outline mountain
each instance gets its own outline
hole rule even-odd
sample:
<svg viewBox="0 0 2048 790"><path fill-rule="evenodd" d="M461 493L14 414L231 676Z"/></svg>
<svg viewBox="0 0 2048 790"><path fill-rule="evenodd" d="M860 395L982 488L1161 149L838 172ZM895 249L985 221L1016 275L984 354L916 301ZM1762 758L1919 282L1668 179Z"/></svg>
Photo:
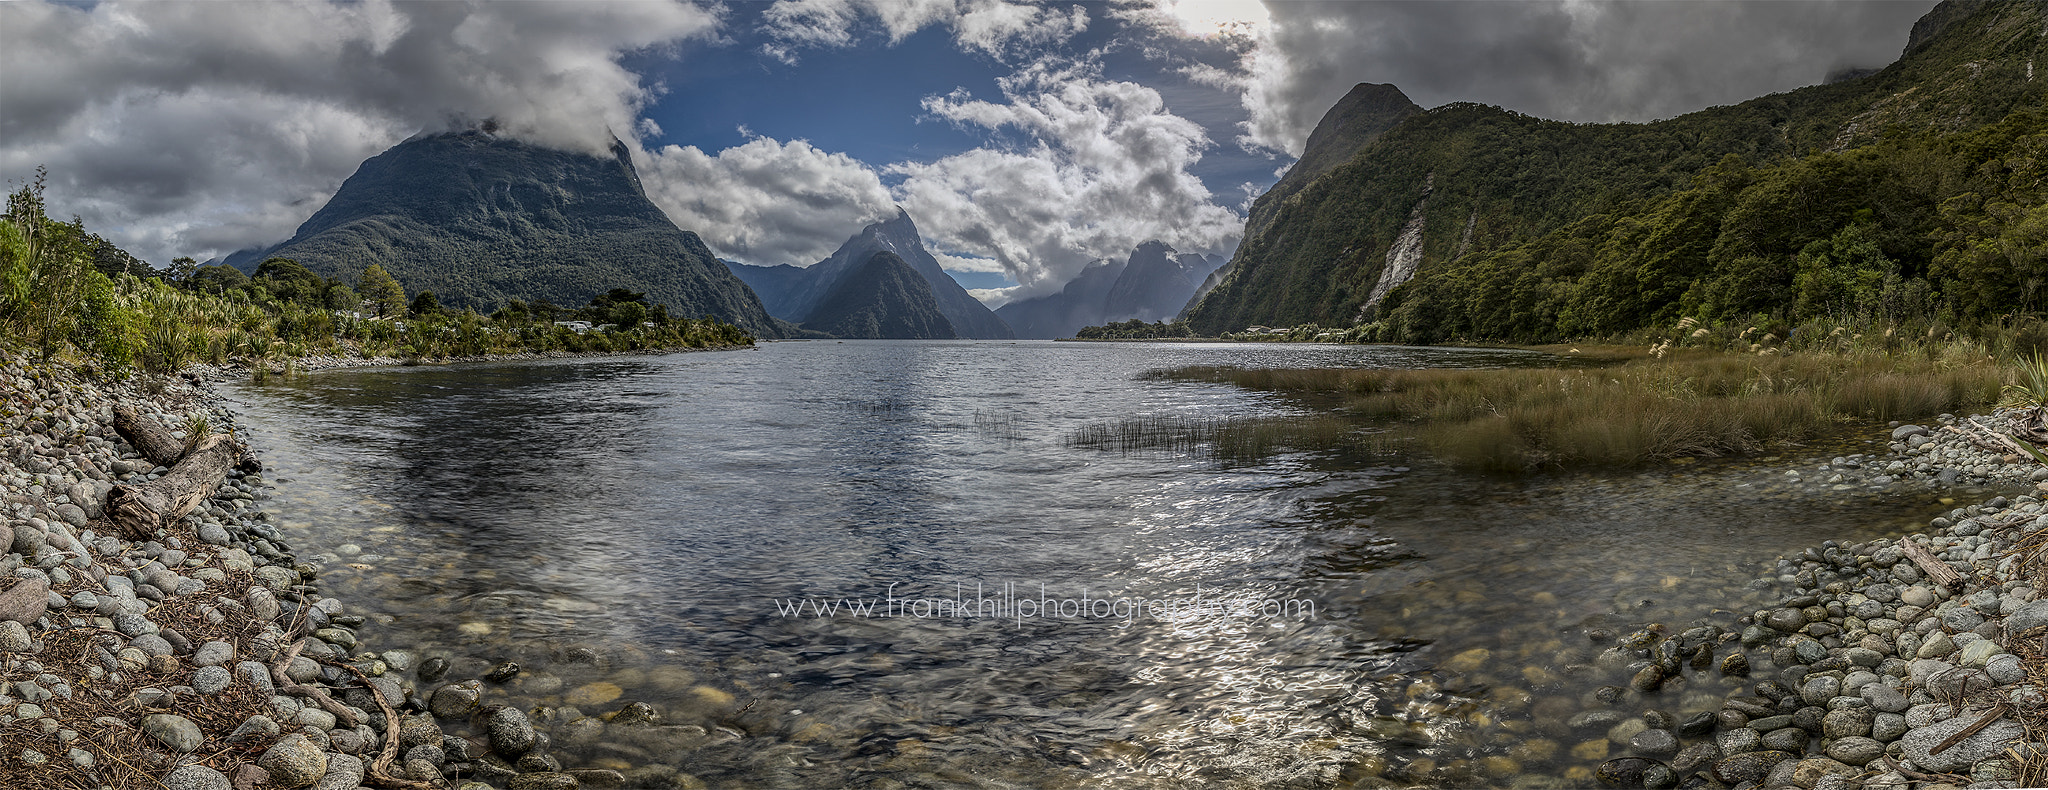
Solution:
<svg viewBox="0 0 2048 790"><path fill-rule="evenodd" d="M1374 89L1379 112L1332 112L1312 135L1340 154L1350 140L1362 140L1342 162L1324 170L1296 165L1304 180L1260 197L1233 261L1185 314L1197 335L1235 331L1249 325L1368 325L1380 339L1433 342L1457 338L1535 341L1627 331L1691 316L1708 321L1902 320L1939 312L1974 321L2029 300L2028 278L2048 279L2035 228L2048 221L2040 173L2048 82L2043 2L1949 2L1922 18L1903 57L1875 73L1642 124L1582 124L1544 120L1490 106L1460 103L1407 114L1384 130L1376 127L1401 111L1389 92Z"/></svg>
<svg viewBox="0 0 2048 790"><path fill-rule="evenodd" d="M1057 293L1009 303L995 311L1023 338L1041 339L1071 337L1082 327L1132 319L1155 321L1172 319L1194 294L1206 275L1223 262L1217 257L1178 253L1162 242L1150 241L1138 246L1129 258L1120 261L1102 260L1093 262Z"/></svg>
<svg viewBox="0 0 2048 790"><path fill-rule="evenodd" d="M416 136L366 161L290 240L265 250L231 256L228 262L247 272L269 257L290 257L320 275L353 283L370 264L380 264L412 293L432 290L443 305L488 311L511 300L545 300L564 306L580 306L614 286L642 292L677 316L714 316L764 338L782 334L751 290L720 263L696 234L679 229L646 196L626 148L615 140L609 157L545 148L479 131Z"/></svg>
<svg viewBox="0 0 2048 790"><path fill-rule="evenodd" d="M848 339L950 339L957 336L949 320L940 310L931 287L924 276L892 251L882 250L871 253L862 264L838 279L837 285L820 299L801 326L806 330Z"/></svg>
<svg viewBox="0 0 2048 790"><path fill-rule="evenodd" d="M808 325L812 314L843 278L877 252L886 251L895 254L924 278L939 308L959 337L978 339L1009 339L1015 336L1010 327L946 273L922 243L921 236L907 212L900 210L896 217L866 226L826 259L809 267L732 265L731 271L756 289L771 315Z"/></svg>

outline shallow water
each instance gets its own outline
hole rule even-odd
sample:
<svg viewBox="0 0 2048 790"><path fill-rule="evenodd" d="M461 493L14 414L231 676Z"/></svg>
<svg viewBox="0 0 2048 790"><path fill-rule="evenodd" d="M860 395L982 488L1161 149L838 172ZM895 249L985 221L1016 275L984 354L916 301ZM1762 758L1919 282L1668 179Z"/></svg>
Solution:
<svg viewBox="0 0 2048 790"><path fill-rule="evenodd" d="M1580 784L1599 757L1561 724L1591 689L1620 680L1593 668L1585 628L1732 619L1771 593L1744 589L1771 558L1830 539L1861 540L1916 529L1941 506L1930 492L1787 484L1782 469L1861 449L1872 430L1770 462L1674 465L1649 472L1498 478L1455 474L1423 460L1371 454L1286 454L1249 464L1071 448L1064 438L1086 425L1140 414L1210 417L1302 413L1299 402L1222 385L1138 380L1140 371L1185 365L1446 367L1543 363L1541 355L1499 351L1290 345L881 342L772 343L751 351L507 364L335 371L230 392L278 490L268 509L303 558L320 555L323 588L367 616L366 642L450 657L460 680L508 658L527 667L520 680L490 688L491 700L601 714L634 700L654 703L674 727L578 744L557 733L565 764L620 768L667 763L718 787L1341 787L1382 784ZM1647 702L1680 714L1718 706L1719 679L1702 675Z"/></svg>

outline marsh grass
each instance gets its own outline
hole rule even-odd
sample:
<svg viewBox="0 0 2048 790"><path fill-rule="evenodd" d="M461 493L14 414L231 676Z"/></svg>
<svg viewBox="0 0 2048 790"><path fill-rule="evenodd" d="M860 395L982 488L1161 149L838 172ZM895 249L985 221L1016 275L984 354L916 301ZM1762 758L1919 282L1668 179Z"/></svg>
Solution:
<svg viewBox="0 0 2048 790"><path fill-rule="evenodd" d="M1228 461L1254 462L1284 451L1322 451L1344 448L1370 449L1376 445L1358 441L1359 426L1353 421L1334 415L1210 418L1163 415L1148 415L1105 422L1082 428L1067 437L1068 446L1127 453L1144 452L1197 455Z"/></svg>
<svg viewBox="0 0 2048 790"><path fill-rule="evenodd" d="M1348 412L1393 423L1442 460L1462 468L1517 472L1544 466L1627 466L1676 457L1717 457L1755 453L1771 445L1813 438L1850 419L1908 419L1996 404L2003 384L2001 370L1989 363L1957 364L1920 355L1903 357L1806 355L1766 356L1681 352L1659 359L1639 359L1608 367L1457 370L1290 369L1283 370L1195 367L1153 372L1152 379L1225 382L1255 390L1341 396Z"/></svg>

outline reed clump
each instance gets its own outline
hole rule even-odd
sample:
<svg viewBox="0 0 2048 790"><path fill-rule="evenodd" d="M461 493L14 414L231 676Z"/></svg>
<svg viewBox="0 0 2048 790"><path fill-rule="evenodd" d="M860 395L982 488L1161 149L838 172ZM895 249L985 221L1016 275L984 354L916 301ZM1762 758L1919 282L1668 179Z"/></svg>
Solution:
<svg viewBox="0 0 2048 790"><path fill-rule="evenodd" d="M1068 446L1117 452L1154 452L1201 455L1227 461L1241 462L1258 461L1284 451L1320 451L1359 446L1360 425L1336 415L1311 415L1268 417L1192 417L1176 415L1144 415L1086 426L1067 437Z"/></svg>
<svg viewBox="0 0 2048 790"><path fill-rule="evenodd" d="M1755 453L1775 444L1812 438L1849 419L1904 419L1994 405L2006 383L2003 371L1989 362L1957 363L1926 355L1749 355L1676 351L1609 367L1570 369L1393 370L1347 369L1256 370L1222 367L1192 367L1154 373L1155 378L1224 382L1255 390L1341 396L1347 412L1393 422L1446 462L1462 468L1515 471L1547 466L1625 466L1678 457L1715 457Z"/></svg>

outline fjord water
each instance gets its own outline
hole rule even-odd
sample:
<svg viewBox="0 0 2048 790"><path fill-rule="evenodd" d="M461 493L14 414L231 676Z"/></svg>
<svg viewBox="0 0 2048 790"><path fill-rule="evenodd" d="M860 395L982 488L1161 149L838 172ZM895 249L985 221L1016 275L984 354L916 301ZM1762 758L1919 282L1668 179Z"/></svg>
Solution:
<svg viewBox="0 0 2048 790"><path fill-rule="evenodd" d="M268 510L301 555L319 564L322 589L364 616L366 644L450 658L455 681L513 659L523 674L486 688L486 701L540 710L565 764L667 776L669 765L713 787L1345 787L1393 784L1583 784L1602 735L1566 725L1593 688L1625 679L1595 666L1586 630L1717 618L1724 625L1771 593L1746 588L1773 557L1830 539L1861 540L1915 529L1938 506L1931 493L1788 483L1783 468L1852 450L1828 446L1770 464L1702 463L1638 472L1504 478L1456 474L1424 459L1361 452L1287 453L1251 463L1070 447L1064 439L1082 427L1131 416L1232 417L1300 413L1320 406L1218 384L1153 381L1138 373L1183 365L1440 367L1544 364L1544 356L1511 351L1286 345L868 341L771 343L749 351L327 372L230 392L277 489ZM1167 600L1181 607L1101 616L961 617L935 600L1005 597L1038 600ZM1715 707L1725 682L1709 672L1639 705L1683 714ZM637 700L658 708L661 727L570 725ZM1193 601L1293 601L1272 617L1200 608ZM876 609L816 615L837 600L883 599Z"/></svg>

